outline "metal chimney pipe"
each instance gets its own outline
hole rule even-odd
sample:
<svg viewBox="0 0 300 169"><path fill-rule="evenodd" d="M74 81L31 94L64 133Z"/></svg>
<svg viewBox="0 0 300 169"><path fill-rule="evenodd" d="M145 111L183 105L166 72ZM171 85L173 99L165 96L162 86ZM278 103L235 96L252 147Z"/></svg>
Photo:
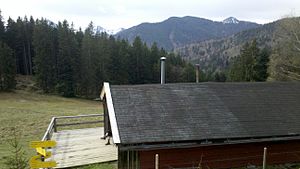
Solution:
<svg viewBox="0 0 300 169"><path fill-rule="evenodd" d="M165 63L166 57L162 57L160 58L161 64L161 84L165 84Z"/></svg>
<svg viewBox="0 0 300 169"><path fill-rule="evenodd" d="M199 64L195 64L196 74L196 83L199 83L199 73L200 65Z"/></svg>

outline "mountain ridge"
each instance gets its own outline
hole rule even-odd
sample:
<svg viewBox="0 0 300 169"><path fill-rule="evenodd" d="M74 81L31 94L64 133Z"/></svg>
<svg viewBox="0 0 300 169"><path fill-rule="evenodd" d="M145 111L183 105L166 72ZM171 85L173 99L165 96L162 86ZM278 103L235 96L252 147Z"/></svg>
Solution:
<svg viewBox="0 0 300 169"><path fill-rule="evenodd" d="M169 51L173 49L187 44L192 43L198 42L210 39L221 38L225 37L244 30L255 28L262 25L252 22L240 21L234 24L225 24L221 21L213 21L208 19L191 16L185 16L183 17L171 17L163 21L154 23L145 22L122 31L117 33L115 36L127 40L132 43L136 36L138 36L145 42L150 46L152 43L156 42L159 47L162 47Z"/></svg>
<svg viewBox="0 0 300 169"><path fill-rule="evenodd" d="M223 69L227 67L231 58L239 55L242 47L244 43L249 42L256 39L257 43L260 48L268 48L270 49L273 45L273 37L276 26L280 23L280 19L279 21L275 21L267 24L265 24L260 27L242 31L227 37L222 38L218 39L212 39L196 43L188 44L184 46L174 49L174 52L181 56L185 60L194 63L200 64L201 68L212 71Z"/></svg>

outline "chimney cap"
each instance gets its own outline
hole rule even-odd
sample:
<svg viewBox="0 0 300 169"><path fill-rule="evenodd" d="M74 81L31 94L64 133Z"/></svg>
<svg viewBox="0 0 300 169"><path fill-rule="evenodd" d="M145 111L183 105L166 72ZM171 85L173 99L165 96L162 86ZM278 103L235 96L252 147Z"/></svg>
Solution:
<svg viewBox="0 0 300 169"><path fill-rule="evenodd" d="M161 57L160 60L166 60L166 57Z"/></svg>

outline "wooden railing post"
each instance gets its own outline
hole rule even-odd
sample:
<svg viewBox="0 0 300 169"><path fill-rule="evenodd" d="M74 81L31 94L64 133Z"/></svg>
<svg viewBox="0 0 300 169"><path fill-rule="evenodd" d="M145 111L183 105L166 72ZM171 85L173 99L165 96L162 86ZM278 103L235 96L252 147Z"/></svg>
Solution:
<svg viewBox="0 0 300 169"><path fill-rule="evenodd" d="M157 153L155 156L155 169L159 169L159 155Z"/></svg>
<svg viewBox="0 0 300 169"><path fill-rule="evenodd" d="M57 127L56 120L57 120L54 116L54 122L53 126L54 128L54 132L57 132Z"/></svg>
<svg viewBox="0 0 300 169"><path fill-rule="evenodd" d="M46 136L47 140L48 140L52 139L50 137L50 133L47 133L47 138Z"/></svg>
<svg viewBox="0 0 300 169"><path fill-rule="evenodd" d="M266 161L267 149L268 148L264 147L263 161L263 169L266 169Z"/></svg>

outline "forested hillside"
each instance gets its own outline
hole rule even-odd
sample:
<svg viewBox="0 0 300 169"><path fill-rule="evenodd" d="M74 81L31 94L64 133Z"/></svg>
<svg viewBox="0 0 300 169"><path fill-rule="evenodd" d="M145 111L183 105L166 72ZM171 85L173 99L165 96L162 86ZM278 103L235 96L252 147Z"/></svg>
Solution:
<svg viewBox="0 0 300 169"><path fill-rule="evenodd" d="M164 21L156 23L144 23L130 28L122 31L116 34L116 37L127 39L130 42L134 42L133 41L136 36L140 36L143 41L150 45L155 42L157 43L159 47L162 47L169 51L175 48L180 47L187 44L198 42L210 39L216 39L225 37L241 31L258 27L261 25L251 22L239 21L235 18L231 17L226 19L222 22L219 22L206 19L189 16L184 17L171 17Z"/></svg>
<svg viewBox="0 0 300 169"><path fill-rule="evenodd" d="M183 47L177 48L174 51L184 58L186 60L195 63L199 63L202 69L209 69L213 70L223 69L228 67L230 57L231 58L240 55L240 51L242 47L246 42L250 42L256 38L257 43L260 48L271 47L272 39L275 28L275 23L270 23L258 28L248 30L237 33L229 37L213 40L209 40L197 43L190 44Z"/></svg>
<svg viewBox="0 0 300 169"><path fill-rule="evenodd" d="M22 18L20 17L15 21L10 17L5 25L1 14L0 17L0 68L1 90L7 90L14 89L15 85L15 75L18 74L34 76L39 86L47 93L57 93L61 95L70 97L74 96L89 97L94 97L98 96L100 88L104 81L108 81L113 84L129 84L158 83L160 78L160 68L159 57L167 57L167 82L177 82L194 81L194 71L193 66L187 63L177 56L157 47L155 43L150 48L137 36L132 45L124 40L117 39L105 33L95 33L93 24L91 22L83 32L81 29L75 30L66 20L56 24L44 18L34 20L32 16L28 21L27 17Z"/></svg>
<svg viewBox="0 0 300 169"><path fill-rule="evenodd" d="M240 32L232 36L221 39L205 41L188 45L175 49L175 52L184 58L184 60L194 63L199 63L202 70L206 72L206 74L214 76L215 75L219 76L219 73L226 74L230 78L230 70L232 75L234 69L236 71L235 75L239 74L241 76L231 78L232 81L256 81L254 75L251 77L250 72L254 73L254 68L256 64L260 64L258 61L260 57L259 55L270 55L270 62L264 63L268 67L268 74L262 79L277 80L300 80L299 60L300 56L299 50L300 24L300 17L291 17L289 18L282 19L272 23L266 24L261 27ZM255 42L254 48L249 51L249 44L253 43L254 40ZM207 79L213 80L215 77L208 77ZM249 72L250 74L246 75L241 72ZM261 62L267 62L265 61L261 60ZM248 66L250 68L244 68Z"/></svg>

